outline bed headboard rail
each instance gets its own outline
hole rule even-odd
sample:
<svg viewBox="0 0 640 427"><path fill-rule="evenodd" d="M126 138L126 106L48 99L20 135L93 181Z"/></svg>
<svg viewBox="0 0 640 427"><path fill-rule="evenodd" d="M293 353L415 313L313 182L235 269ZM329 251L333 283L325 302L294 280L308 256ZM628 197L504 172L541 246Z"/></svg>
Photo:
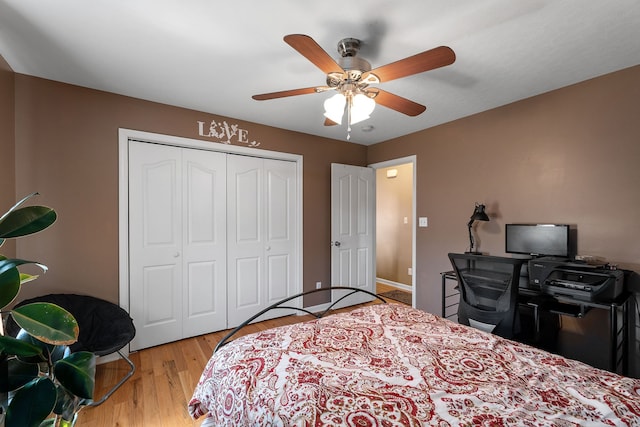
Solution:
<svg viewBox="0 0 640 427"><path fill-rule="evenodd" d="M317 318L321 318L331 311L338 304L352 295L359 293L365 293L379 300L383 303L388 303L385 299L369 291L363 289L341 286L330 287L310 290L285 298L280 301L273 304L260 311L243 322L224 336L214 349L214 354L221 347L229 342L231 337L243 328L264 314L272 310L281 309L285 309L297 311L312 315ZM297 298L303 297L314 293L332 291L334 290L345 290L350 291L334 301L324 310L318 313L314 313L302 307L284 305Z"/></svg>

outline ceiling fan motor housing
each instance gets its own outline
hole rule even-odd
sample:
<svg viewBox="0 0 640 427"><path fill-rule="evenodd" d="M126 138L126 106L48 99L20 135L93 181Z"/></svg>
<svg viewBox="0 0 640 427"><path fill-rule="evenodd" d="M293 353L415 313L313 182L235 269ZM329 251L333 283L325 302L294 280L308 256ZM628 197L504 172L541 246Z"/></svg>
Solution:
<svg viewBox="0 0 640 427"><path fill-rule="evenodd" d="M364 73L371 70L371 66L369 62L362 58L356 56L361 44L360 40L353 38L344 38L338 44L338 51L340 55L337 62L343 70L343 72L327 73L327 85L330 87L341 87L347 84L357 84Z"/></svg>
<svg viewBox="0 0 640 427"><path fill-rule="evenodd" d="M356 55L360 48L361 42L359 39L351 38L344 38L338 42L337 49L341 57L352 57Z"/></svg>

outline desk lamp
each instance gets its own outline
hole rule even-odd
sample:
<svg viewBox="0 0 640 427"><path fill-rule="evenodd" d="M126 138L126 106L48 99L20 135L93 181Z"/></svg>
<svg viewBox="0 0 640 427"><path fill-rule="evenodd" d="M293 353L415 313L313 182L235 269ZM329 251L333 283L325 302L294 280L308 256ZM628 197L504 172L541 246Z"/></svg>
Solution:
<svg viewBox="0 0 640 427"><path fill-rule="evenodd" d="M468 228L470 244L470 248L468 253L473 254L480 254L474 251L474 241L472 231L472 226L475 221L488 221L490 220L488 216L485 212L485 204L479 204L476 202L474 210L472 214L468 223Z"/></svg>

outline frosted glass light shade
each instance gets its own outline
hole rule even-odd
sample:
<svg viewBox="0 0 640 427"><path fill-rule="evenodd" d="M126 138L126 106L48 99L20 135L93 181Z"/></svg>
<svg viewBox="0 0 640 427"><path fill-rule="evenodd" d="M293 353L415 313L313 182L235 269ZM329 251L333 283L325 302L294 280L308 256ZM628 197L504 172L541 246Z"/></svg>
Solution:
<svg viewBox="0 0 640 427"><path fill-rule="evenodd" d="M351 117L350 124L354 124L360 122L369 118L374 109L376 104L374 100L370 98L363 94L356 94L353 98L351 107L350 116Z"/></svg>
<svg viewBox="0 0 640 427"><path fill-rule="evenodd" d="M326 117L330 120L341 125L346 103L346 97L340 93L338 93L324 101L324 106L325 110L324 115Z"/></svg>

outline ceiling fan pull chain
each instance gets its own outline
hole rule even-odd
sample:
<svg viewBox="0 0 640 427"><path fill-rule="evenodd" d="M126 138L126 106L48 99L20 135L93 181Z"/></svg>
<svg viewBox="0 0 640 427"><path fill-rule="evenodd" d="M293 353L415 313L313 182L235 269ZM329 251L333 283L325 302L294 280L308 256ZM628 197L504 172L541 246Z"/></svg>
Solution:
<svg viewBox="0 0 640 427"><path fill-rule="evenodd" d="M351 126L351 115L352 101L352 97L350 96L348 97L347 108L347 138L348 142L350 140Z"/></svg>

